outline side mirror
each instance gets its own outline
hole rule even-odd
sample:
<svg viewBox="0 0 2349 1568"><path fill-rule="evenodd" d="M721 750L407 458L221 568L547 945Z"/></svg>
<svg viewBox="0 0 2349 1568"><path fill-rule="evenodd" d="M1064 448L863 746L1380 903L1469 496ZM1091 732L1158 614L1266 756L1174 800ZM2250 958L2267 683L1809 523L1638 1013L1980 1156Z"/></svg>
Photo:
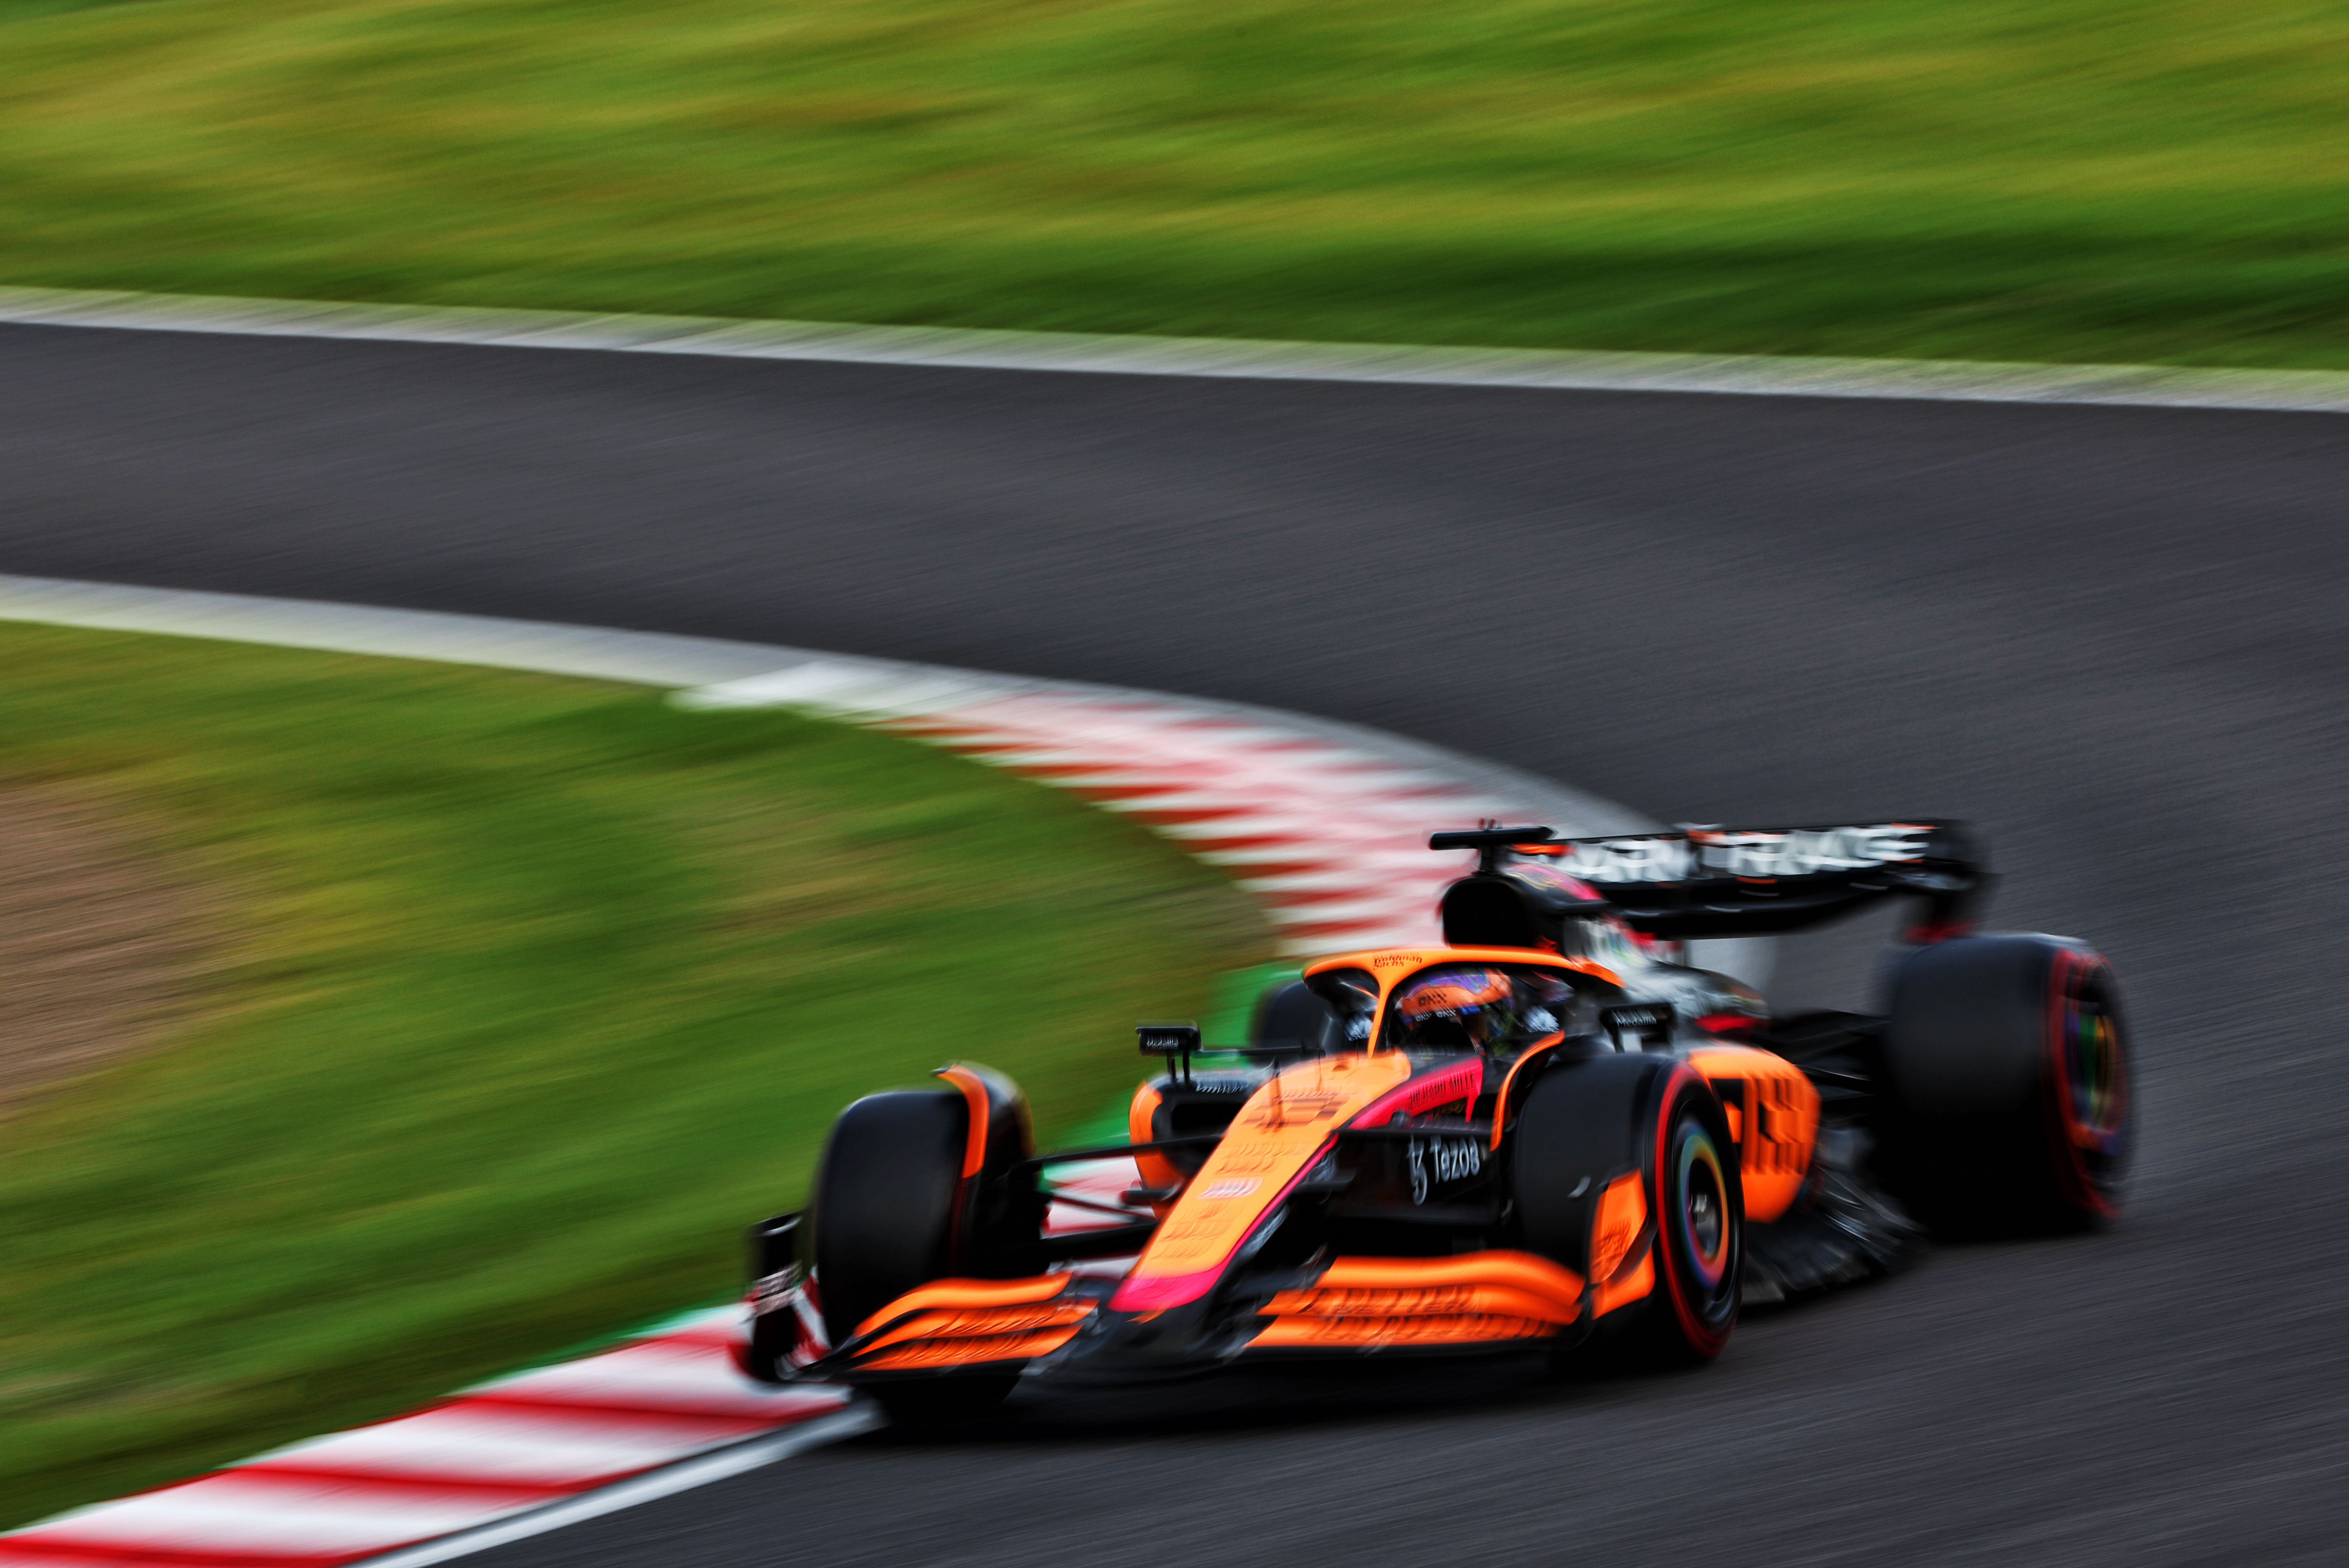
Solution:
<svg viewBox="0 0 2349 1568"><path fill-rule="evenodd" d="M1189 1056L1200 1049L1200 1031L1195 1023L1142 1023L1136 1027L1140 1051L1146 1055Z"/></svg>
<svg viewBox="0 0 2349 1568"><path fill-rule="evenodd" d="M1142 1023L1136 1027L1141 1054L1179 1059L1181 1079L1186 1083L1191 1079L1191 1056L1200 1049L1200 1031L1194 1022Z"/></svg>

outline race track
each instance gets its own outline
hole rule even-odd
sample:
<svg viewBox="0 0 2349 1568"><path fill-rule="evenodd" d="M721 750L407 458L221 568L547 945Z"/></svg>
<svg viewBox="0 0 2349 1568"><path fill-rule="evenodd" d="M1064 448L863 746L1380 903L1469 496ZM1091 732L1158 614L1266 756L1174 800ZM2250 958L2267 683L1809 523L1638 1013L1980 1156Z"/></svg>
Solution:
<svg viewBox="0 0 2349 1568"><path fill-rule="evenodd" d="M866 1438L474 1559L485 1567L1359 1563L2178 1563L2338 1562L2349 1461L2349 1365L2335 1348L2349 1251L2332 1220L2349 1179L2343 995L2326 977L2341 903L2349 421L2334 416L1191 381L0 327L0 571L388 604L690 632L1198 692L1371 722L1547 773L1668 819L1824 820L1938 812L1982 821L2006 872L1998 923L2089 935L2115 958L2137 1022L2142 1155L2134 1211L2092 1240L1943 1249L1907 1277L1746 1323L1719 1366L1673 1377L1555 1386L1508 1369L1226 1382L1116 1403L1022 1404L968 1439ZM1850 998L1867 970L1804 943L1786 961L1801 997Z"/></svg>

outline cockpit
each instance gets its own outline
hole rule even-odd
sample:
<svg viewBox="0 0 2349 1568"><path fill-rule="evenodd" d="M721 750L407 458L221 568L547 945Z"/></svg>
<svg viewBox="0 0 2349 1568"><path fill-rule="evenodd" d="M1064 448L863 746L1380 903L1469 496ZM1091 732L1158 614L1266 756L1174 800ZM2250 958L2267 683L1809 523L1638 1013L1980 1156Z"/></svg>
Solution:
<svg viewBox="0 0 2349 1568"><path fill-rule="evenodd" d="M1336 1015L1340 1048L1404 1049L1437 1052L1478 1051L1506 1058L1564 1035L1598 1031L1599 1008L1620 998L1619 988L1583 968L1467 954L1446 958L1431 953L1426 962L1387 986L1371 970L1349 966L1313 972L1309 983Z"/></svg>
<svg viewBox="0 0 2349 1568"><path fill-rule="evenodd" d="M1380 1033L1381 1043L1388 1048L1462 1051L1474 1049L1508 1055L1563 1033L1575 1011L1576 992L1558 971L1540 967L1485 961L1437 964L1413 976L1390 992Z"/></svg>

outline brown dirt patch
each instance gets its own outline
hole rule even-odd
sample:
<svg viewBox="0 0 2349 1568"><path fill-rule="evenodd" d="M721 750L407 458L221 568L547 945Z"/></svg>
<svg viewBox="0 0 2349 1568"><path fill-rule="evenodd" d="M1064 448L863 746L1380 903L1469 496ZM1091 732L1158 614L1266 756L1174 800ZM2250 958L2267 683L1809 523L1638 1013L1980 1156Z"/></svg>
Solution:
<svg viewBox="0 0 2349 1568"><path fill-rule="evenodd" d="M195 897L131 827L126 813L62 787L0 784L0 1112L13 1108L45 1085L160 1044L188 1009L202 952Z"/></svg>

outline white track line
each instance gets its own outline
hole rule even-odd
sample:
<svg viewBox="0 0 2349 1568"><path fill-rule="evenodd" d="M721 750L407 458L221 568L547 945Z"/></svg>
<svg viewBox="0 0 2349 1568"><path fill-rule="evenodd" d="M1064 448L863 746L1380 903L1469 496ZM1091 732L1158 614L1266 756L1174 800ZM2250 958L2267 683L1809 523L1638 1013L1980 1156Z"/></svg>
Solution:
<svg viewBox="0 0 2349 1568"><path fill-rule="evenodd" d="M2333 412L2349 411L2349 372L2137 366L1541 350L1160 337L437 306L416 306L0 287L0 322L142 330L666 354L744 358L1112 374L1566 389Z"/></svg>
<svg viewBox="0 0 2349 1568"><path fill-rule="evenodd" d="M753 644L449 614L0 575L0 619L523 670L658 686L693 686L769 671L802 654Z"/></svg>
<svg viewBox="0 0 2349 1568"><path fill-rule="evenodd" d="M494 1379L419 1411L285 1447L185 1481L76 1510L0 1536L0 1568L316 1568L398 1555L400 1561L439 1561L723 1478L869 1428L878 1417L840 1387L776 1388L751 1382L732 1366L727 1346L741 1331L739 1307L687 1313L634 1340L576 1360Z"/></svg>
<svg viewBox="0 0 2349 1568"><path fill-rule="evenodd" d="M1584 834L1647 831L1656 825L1627 808L1520 770L1362 726L1250 705L1091 683L1049 680L762 644L440 613L0 575L0 618L534 670L685 690L678 700L701 708L783 706L890 729L1058 784L1139 820L1226 870L1259 898L1293 952L1431 940L1433 895L1449 868L1422 847L1429 823L1498 815ZM1695 944L1696 961L1764 983L1772 948L1766 940ZM1352 871L1367 896L1345 898L1346 879L1319 874Z"/></svg>
<svg viewBox="0 0 2349 1568"><path fill-rule="evenodd" d="M463 615L0 575L0 619L513 669L669 688L710 688L688 700L709 706L787 706L863 722L915 722L947 710L1026 695L1087 703L1088 746L1056 752L1048 760L1075 762L1101 755L1100 740L1117 723L1121 760L1148 752L1147 772L1165 778L1172 763L1196 756L1203 725L1216 732L1218 750L1237 755L1250 745L1295 753L1294 774L1383 771L1440 782L1440 788L1484 795L1557 826L1602 833L1648 831L1653 821L1613 803L1518 769L1371 728L1253 705L1083 682L1039 680L772 645ZM1051 751L1034 716L997 739ZM1181 839L1212 839L1216 830L1174 823L1163 830Z"/></svg>
<svg viewBox="0 0 2349 1568"><path fill-rule="evenodd" d="M871 1430L884 1423L874 1407L859 1406L564 1501L489 1526L367 1560L367 1568L421 1568L564 1527L723 1480Z"/></svg>

